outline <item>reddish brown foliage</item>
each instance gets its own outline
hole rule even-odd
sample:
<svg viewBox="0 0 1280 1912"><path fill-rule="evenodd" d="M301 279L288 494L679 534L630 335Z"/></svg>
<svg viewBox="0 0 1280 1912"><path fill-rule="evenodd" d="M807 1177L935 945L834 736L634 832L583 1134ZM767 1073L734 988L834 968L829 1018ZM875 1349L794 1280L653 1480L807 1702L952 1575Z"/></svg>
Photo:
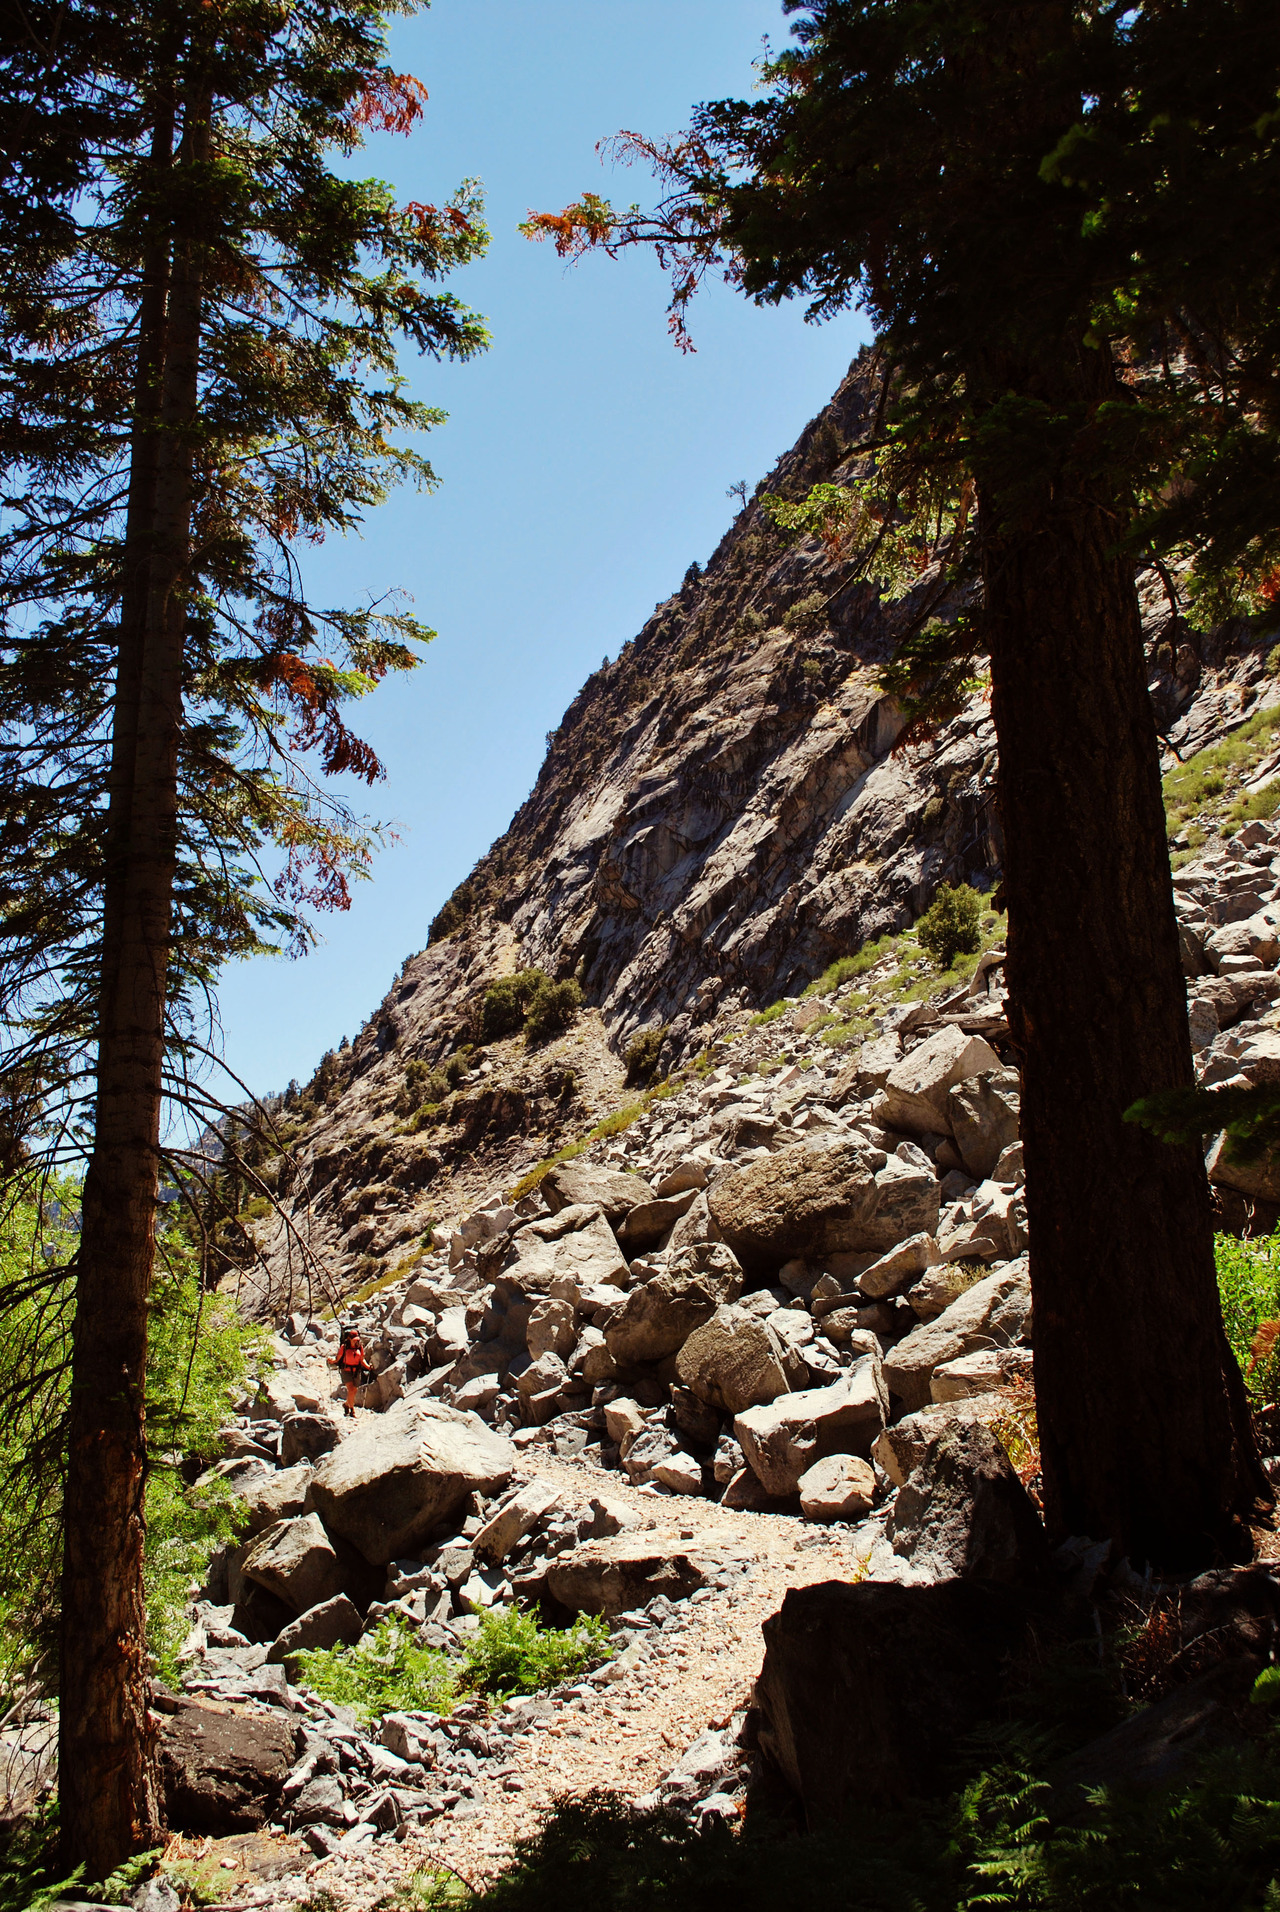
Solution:
<svg viewBox="0 0 1280 1912"><path fill-rule="evenodd" d="M272 660L270 681L282 689L294 713L295 727L289 739L292 747L302 751L320 748L325 774L350 772L370 784L383 776L382 766L372 747L349 730L339 714L335 692L313 673L304 661L292 653L284 653ZM314 901L313 897L304 894L303 900Z"/></svg>
<svg viewBox="0 0 1280 1912"><path fill-rule="evenodd" d="M1259 1364L1269 1361L1275 1355L1277 1343L1280 1339L1280 1319L1270 1319L1259 1324L1250 1345L1250 1357L1247 1372L1251 1374Z"/></svg>
<svg viewBox="0 0 1280 1912"><path fill-rule="evenodd" d="M415 77L383 71L375 74L369 79L348 115L351 124L399 134L408 134L421 115L428 96L426 88Z"/></svg>
<svg viewBox="0 0 1280 1912"><path fill-rule="evenodd" d="M441 209L432 204L417 202L408 202L404 209L405 215L415 223L420 237L425 240L434 240L439 238L447 225L455 232L469 232L473 230L471 220L457 206L449 205Z"/></svg>

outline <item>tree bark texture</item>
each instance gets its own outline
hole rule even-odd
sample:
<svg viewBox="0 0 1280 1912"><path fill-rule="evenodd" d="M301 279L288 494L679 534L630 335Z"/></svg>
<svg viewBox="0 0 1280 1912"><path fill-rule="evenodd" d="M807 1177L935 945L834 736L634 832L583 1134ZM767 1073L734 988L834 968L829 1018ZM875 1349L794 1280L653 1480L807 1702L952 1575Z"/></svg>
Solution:
<svg viewBox="0 0 1280 1912"><path fill-rule="evenodd" d="M1103 496L1064 467L1028 508L979 476L980 526L1005 840L1010 1024L1020 1064L1035 1336L1035 1378L1047 1521L1053 1536L1109 1537L1133 1562L1180 1570L1250 1555L1249 1513L1271 1495L1257 1461L1242 1380L1220 1324L1207 1179L1197 1150L1173 1148L1121 1118L1138 1097L1194 1081L1167 847L1154 719L1146 688L1142 634L1131 561L1115 552L1124 518ZM1092 383L1098 396L1117 396L1109 367L1096 352L1083 352L1075 401Z"/></svg>
<svg viewBox="0 0 1280 1912"><path fill-rule="evenodd" d="M60 1808L64 1857L100 1879L130 1854L156 1842L159 1817L148 1711L143 1580L147 1307L153 1269L166 1020L166 988L177 843L178 750L181 721L186 568L189 560L202 289L200 250L193 235L179 232L147 266L114 707L104 902L95 1140L85 1184L73 1353L62 1582ZM201 163L209 149L208 97L188 100L179 162Z"/></svg>

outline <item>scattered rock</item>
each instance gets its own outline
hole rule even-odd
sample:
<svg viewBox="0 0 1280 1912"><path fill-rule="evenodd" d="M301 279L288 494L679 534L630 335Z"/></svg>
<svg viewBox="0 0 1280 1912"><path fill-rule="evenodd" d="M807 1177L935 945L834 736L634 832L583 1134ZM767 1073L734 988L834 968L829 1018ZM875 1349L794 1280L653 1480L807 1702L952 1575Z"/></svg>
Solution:
<svg viewBox="0 0 1280 1912"><path fill-rule="evenodd" d="M933 1370L979 1347L1012 1346L1029 1332L1031 1309L1030 1281L1025 1260L1012 1262L975 1283L934 1320L921 1324L891 1350L885 1361L885 1377L889 1390L911 1411L930 1401Z"/></svg>
<svg viewBox="0 0 1280 1912"><path fill-rule="evenodd" d="M853 1455L831 1455L817 1462L800 1477L798 1487L801 1509L806 1519L817 1522L857 1521L869 1512L874 1502L876 1487L874 1470L867 1461Z"/></svg>
<svg viewBox="0 0 1280 1912"><path fill-rule="evenodd" d="M802 1476L818 1460L835 1453L868 1455L885 1424L888 1402L880 1360L868 1354L831 1387L803 1390L780 1397L769 1405L749 1409L735 1418L734 1431L749 1465L769 1494L784 1497L796 1493Z"/></svg>
<svg viewBox="0 0 1280 1912"><path fill-rule="evenodd" d="M546 1583L551 1596L567 1610L612 1616L645 1605L658 1594L681 1601L706 1584L710 1568L706 1554L690 1550L666 1537L621 1535L611 1539L589 1541L555 1558L547 1568Z"/></svg>
<svg viewBox="0 0 1280 1912"><path fill-rule="evenodd" d="M519 1540L543 1517L561 1505L560 1492L551 1482L534 1478L507 1501L475 1535L473 1544L476 1552L484 1555L494 1562L502 1561Z"/></svg>
<svg viewBox="0 0 1280 1912"><path fill-rule="evenodd" d="M621 1366L658 1360L677 1351L695 1329L710 1319L719 1305L737 1298L743 1286L743 1272L732 1251L722 1243L705 1243L683 1248L672 1255L665 1270L632 1290L604 1329L608 1351Z"/></svg>
<svg viewBox="0 0 1280 1912"><path fill-rule="evenodd" d="M1019 1078L1016 1070L997 1068L972 1074L949 1090L946 1103L949 1129L967 1171L980 1183L990 1177L1005 1150L1018 1142L1020 1106Z"/></svg>
<svg viewBox="0 0 1280 1912"><path fill-rule="evenodd" d="M942 1263L935 1238L928 1231L909 1236L862 1271L858 1278L858 1286L863 1295L879 1298L898 1293L909 1287L927 1270Z"/></svg>
<svg viewBox="0 0 1280 1912"><path fill-rule="evenodd" d="M1003 1073L1000 1058L981 1036L967 1035L950 1025L930 1035L888 1073L884 1089L873 1104L875 1118L884 1127L912 1134L950 1134L949 1092L958 1083L987 1071Z"/></svg>
<svg viewBox="0 0 1280 1912"><path fill-rule="evenodd" d="M268 1656L269 1663L285 1665L287 1672L293 1669L295 1655L304 1650L330 1649L338 1645L352 1645L360 1638L364 1624L358 1609L346 1594L339 1594L310 1608L284 1628L272 1644Z"/></svg>

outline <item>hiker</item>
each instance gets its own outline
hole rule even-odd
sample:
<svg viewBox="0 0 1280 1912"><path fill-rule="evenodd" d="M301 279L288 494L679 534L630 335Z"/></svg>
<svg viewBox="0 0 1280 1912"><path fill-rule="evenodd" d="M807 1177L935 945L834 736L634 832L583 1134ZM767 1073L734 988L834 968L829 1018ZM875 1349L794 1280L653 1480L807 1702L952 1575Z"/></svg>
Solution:
<svg viewBox="0 0 1280 1912"><path fill-rule="evenodd" d="M354 1418L356 1394L365 1368L365 1353L359 1332L353 1327L342 1328L337 1355L328 1364L338 1368L346 1387L345 1416Z"/></svg>

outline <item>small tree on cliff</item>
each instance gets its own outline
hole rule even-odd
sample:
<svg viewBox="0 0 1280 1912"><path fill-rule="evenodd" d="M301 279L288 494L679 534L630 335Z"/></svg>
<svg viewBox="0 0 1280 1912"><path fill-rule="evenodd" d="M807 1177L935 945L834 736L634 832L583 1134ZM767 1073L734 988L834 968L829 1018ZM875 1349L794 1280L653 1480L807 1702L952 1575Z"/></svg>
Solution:
<svg viewBox="0 0 1280 1912"><path fill-rule="evenodd" d="M188 1103L200 1005L226 956L308 939L308 909L342 907L377 835L301 767L314 750L325 772L379 777L377 757L345 724L343 705L414 661L422 627L395 609L315 610L305 599L292 546L353 525L397 477L432 475L395 437L440 416L406 398L395 368L398 343L465 358L484 342L477 320L430 284L485 243L473 189L448 206L396 206L382 183L339 177L325 153L351 153L367 127L406 131L420 115L423 88L384 63L385 13L371 0L143 0L128 9L84 2L23 13L28 50L0 79L0 121L16 141L24 124L53 125L34 165L10 163L0 180L0 217L11 240L0 281L5 462L0 581L0 770L6 799L0 991L12 1040L4 1062L10 1163L38 1166L40 1151L87 1147L66 1453L60 1709L60 1806L66 1856L100 1877L156 1835L157 1816L143 1641L144 1382L164 1104ZM261 873L268 848L284 866L273 886Z"/></svg>
<svg viewBox="0 0 1280 1912"><path fill-rule="evenodd" d="M797 47L765 65L765 97L702 107L690 135L663 147L623 135L623 152L655 163L668 191L656 214L621 214L595 196L525 228L569 252L652 244L674 269L673 328L684 343L684 310L703 273L720 267L759 301L807 293L819 318L860 301L876 319L889 406L853 482L865 508L864 563L873 577L907 567L940 598L971 569L981 582L980 612L918 633L894 680L925 718L962 681L975 650L989 654L1005 834L1012 1034L1021 1061L1039 1414L1048 1519L1053 1532L1110 1536L1123 1553L1177 1568L1250 1552L1249 1512L1267 1492L1217 1305L1207 1184L1195 1151L1165 1147L1122 1119L1140 1094L1189 1085L1192 1067L1134 572L1143 537L1196 540L1220 578L1268 545L1243 482L1218 486L1238 507L1217 512L1213 531L1188 519L1186 474L1261 469L1275 489L1275 230L1280 26L1273 7L1202 0L1131 6L1060 0L785 0L799 18ZM1227 271L1220 231L1225 220L1238 260ZM1239 364L1231 341L1243 333L1256 348Z"/></svg>

